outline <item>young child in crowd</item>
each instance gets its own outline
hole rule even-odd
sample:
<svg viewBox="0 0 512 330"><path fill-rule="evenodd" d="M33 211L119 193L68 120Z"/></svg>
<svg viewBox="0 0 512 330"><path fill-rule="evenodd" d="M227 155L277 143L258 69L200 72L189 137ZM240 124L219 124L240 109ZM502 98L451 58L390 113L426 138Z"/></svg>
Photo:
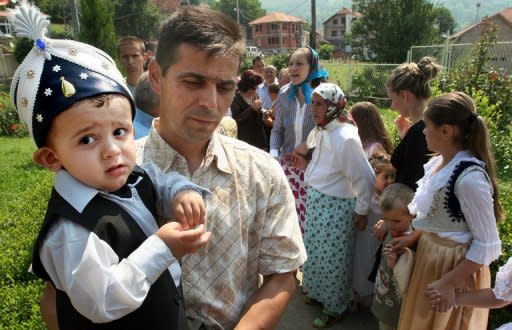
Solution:
<svg viewBox="0 0 512 330"><path fill-rule="evenodd" d="M385 188L394 182L395 170L391 164L389 155L380 153L372 155L369 161L375 173L375 185L373 194L367 217L367 224L364 230L356 232L352 282L353 298L354 303L351 309L356 310L358 302L371 304L371 298L374 291L374 283L369 281L368 279L375 261L375 255L379 247L380 243L376 238L374 234L373 228L376 222L382 218L379 203L381 195Z"/></svg>
<svg viewBox="0 0 512 330"><path fill-rule="evenodd" d="M355 230L356 224L364 228L374 186L374 173L364 153L356 128L348 123L341 123L337 119L341 113L345 111L345 97L342 91L337 85L330 83L321 83L312 93L311 105L316 126L307 138L307 149L314 149L311 160L306 168L305 177L307 185L306 229L304 238L308 257L304 267L303 278L303 287L308 290L308 297L323 304L324 309L321 315L314 320L313 327L324 328L339 319L350 303L350 293Z"/></svg>
<svg viewBox="0 0 512 330"><path fill-rule="evenodd" d="M394 271L398 258L398 254L392 251L389 247L385 247L380 262L376 278L372 311L378 320L380 330L387 330L396 329L400 314L401 293L403 293L403 287L407 287L410 271L406 274L405 278L399 278ZM407 206L413 198L414 194L411 188L403 184L395 183L390 185L384 190L380 199L380 205L383 219L387 226L388 232L383 244L385 244L395 237L409 235L412 231L411 222L413 217L409 212ZM408 257L408 264L412 266L412 253L408 249L400 252L407 254L399 258Z"/></svg>
<svg viewBox="0 0 512 330"><path fill-rule="evenodd" d="M174 280L179 281L180 268L177 264L170 268L176 260L208 243L209 233L204 233L204 225L191 229L204 221L205 207L202 195L207 196L209 192L193 184L177 174L165 175L152 165L136 166L134 135L132 124L135 108L129 92L113 60L105 53L89 45L69 40L53 40L45 37L48 20L36 7L23 2L11 18L18 36L35 39L35 45L16 71L11 88L11 96L21 119L26 123L37 147L33 157L36 163L56 173L55 182L48 205L45 218L34 247L32 268L35 274L53 283L57 290L56 303L58 325L60 329L110 328L187 329L186 319ZM158 228L157 216L177 218L181 222L169 223Z"/></svg>
<svg viewBox="0 0 512 330"><path fill-rule="evenodd" d="M500 267L496 274L495 287L461 292L455 292L455 306L468 306L480 308L501 308L512 304L512 258L509 258L505 265ZM434 289L427 290L433 307L435 307L439 304L441 295L439 291ZM497 330L508 330L512 329L512 321L499 327Z"/></svg>
<svg viewBox="0 0 512 330"><path fill-rule="evenodd" d="M391 137L384 125L382 118L376 105L370 102L357 102L349 109L349 118L352 119L358 128L358 133L361 139L362 144L368 159L370 159L373 154L380 153L385 153L391 155L393 151L393 145Z"/></svg>
<svg viewBox="0 0 512 330"><path fill-rule="evenodd" d="M263 120L265 128L265 133L267 137L267 141L270 141L271 133L275 117L274 112L275 107L278 99L280 89L279 84L273 83L268 86L268 94L271 101L271 106L267 109L263 109Z"/></svg>
<svg viewBox="0 0 512 330"><path fill-rule="evenodd" d="M503 216L499 202L495 168L487 127L482 117L478 116L473 99L460 91L442 95L430 101L424 113L425 128L424 132L429 149L438 154L425 165L425 175L418 183L418 188L409 208L415 218L413 222L414 232L405 238L396 238L388 244L396 251L419 240L412 278L401 311L399 329L487 329L488 309L466 307L452 308L455 304L455 293L490 287L490 274L488 265L501 254L501 245L496 222ZM426 290L439 292L439 301L433 310L430 300L424 295Z"/></svg>

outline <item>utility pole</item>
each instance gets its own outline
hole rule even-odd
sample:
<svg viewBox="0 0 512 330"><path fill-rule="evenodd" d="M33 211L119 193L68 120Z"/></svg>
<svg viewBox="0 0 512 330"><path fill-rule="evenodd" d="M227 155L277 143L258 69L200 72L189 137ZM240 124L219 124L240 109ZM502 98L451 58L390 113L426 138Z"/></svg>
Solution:
<svg viewBox="0 0 512 330"><path fill-rule="evenodd" d="M476 12L475 23L478 23L479 19L479 13L481 4L482 3L478 2L476 4Z"/></svg>
<svg viewBox="0 0 512 330"><path fill-rule="evenodd" d="M76 1L77 0L71 0L70 2L72 19L73 27L73 32L75 40L79 40L80 32L79 16L78 11L78 7Z"/></svg>
<svg viewBox="0 0 512 330"><path fill-rule="evenodd" d="M240 24L240 13L239 0L236 0L236 11L237 23Z"/></svg>
<svg viewBox="0 0 512 330"><path fill-rule="evenodd" d="M316 48L316 0L311 0L311 24L310 43L310 47L314 49Z"/></svg>

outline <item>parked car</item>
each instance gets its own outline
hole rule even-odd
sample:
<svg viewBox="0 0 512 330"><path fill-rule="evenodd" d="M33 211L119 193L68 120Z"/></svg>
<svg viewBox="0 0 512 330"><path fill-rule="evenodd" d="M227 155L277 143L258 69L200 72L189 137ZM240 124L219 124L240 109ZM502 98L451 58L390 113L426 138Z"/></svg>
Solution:
<svg viewBox="0 0 512 330"><path fill-rule="evenodd" d="M246 46L246 53L248 57L253 58L257 56L261 56L262 53L261 52L259 48L255 46Z"/></svg>

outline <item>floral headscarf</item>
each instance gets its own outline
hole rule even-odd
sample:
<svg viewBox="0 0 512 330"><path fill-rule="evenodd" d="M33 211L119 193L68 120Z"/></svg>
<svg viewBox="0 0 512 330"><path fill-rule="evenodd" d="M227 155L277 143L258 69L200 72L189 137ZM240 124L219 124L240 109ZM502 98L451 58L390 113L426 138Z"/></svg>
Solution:
<svg viewBox="0 0 512 330"><path fill-rule="evenodd" d="M326 69L321 65L319 65L319 57L317 52L311 47L307 47L311 53L310 73L304 81L297 85L290 84L290 91L288 95L288 99L294 99L298 88L301 88L307 104L311 104L311 96L313 90L309 83L315 79L322 78L327 79L328 73Z"/></svg>
<svg viewBox="0 0 512 330"><path fill-rule="evenodd" d="M318 94L328 105L323 121L317 125L323 127L329 123L337 118L345 110L345 106L346 102L344 94L340 87L335 84L331 83L322 83L313 90L312 94Z"/></svg>

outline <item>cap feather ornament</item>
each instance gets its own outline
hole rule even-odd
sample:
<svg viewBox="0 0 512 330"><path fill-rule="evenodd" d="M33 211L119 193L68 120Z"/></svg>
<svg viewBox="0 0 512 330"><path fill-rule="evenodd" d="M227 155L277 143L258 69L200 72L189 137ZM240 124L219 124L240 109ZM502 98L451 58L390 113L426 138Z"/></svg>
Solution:
<svg viewBox="0 0 512 330"><path fill-rule="evenodd" d="M20 5L11 11L10 20L14 27L16 37L26 37L34 41L34 46L22 62L14 74L11 86L11 98L21 120L26 123L30 133L38 147L44 146L52 121L57 115L71 107L76 102L103 94L111 93L125 95L129 100L132 107L132 119L134 115L135 108L131 95L125 84L125 80L117 68L113 59L103 51L90 45L72 40L64 40L47 38L48 27L51 21L35 6L30 4L26 1L22 1Z"/></svg>

